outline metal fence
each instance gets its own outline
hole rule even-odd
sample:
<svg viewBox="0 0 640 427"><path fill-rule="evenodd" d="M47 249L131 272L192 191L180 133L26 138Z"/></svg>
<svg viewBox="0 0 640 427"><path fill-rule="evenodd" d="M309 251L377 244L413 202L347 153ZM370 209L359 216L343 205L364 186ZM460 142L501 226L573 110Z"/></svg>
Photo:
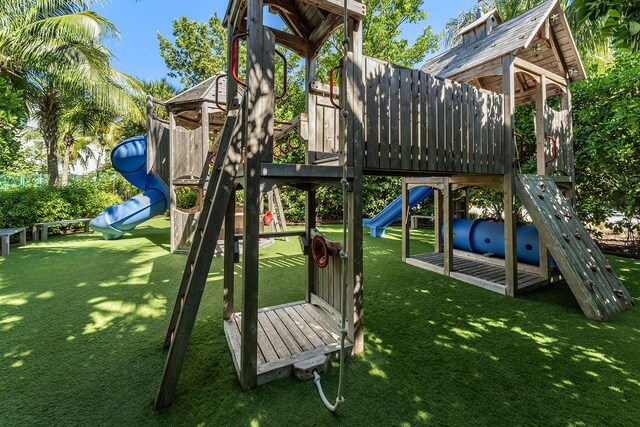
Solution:
<svg viewBox="0 0 640 427"><path fill-rule="evenodd" d="M8 173L6 174L0 174L0 190L6 190L21 187L38 187L47 186L48 182L48 178L47 174L31 173ZM118 174L114 172L95 172L84 175L77 175L73 174L68 176L68 183L87 182L99 182L102 180L111 180Z"/></svg>

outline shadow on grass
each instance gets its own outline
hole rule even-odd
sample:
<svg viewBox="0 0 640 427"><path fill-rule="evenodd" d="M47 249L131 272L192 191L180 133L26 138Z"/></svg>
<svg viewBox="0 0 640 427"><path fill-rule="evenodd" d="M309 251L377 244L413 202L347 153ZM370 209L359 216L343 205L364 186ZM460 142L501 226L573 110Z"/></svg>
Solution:
<svg viewBox="0 0 640 427"><path fill-rule="evenodd" d="M635 402L640 398L639 321L635 308L605 324L585 320L567 287L552 286L514 300L400 262L400 231L391 227L385 239L365 239L365 353L346 362L345 403L336 417L329 414L320 402L313 384L287 379L244 393L240 390L221 324L222 293L221 258L215 258L178 387L177 403L168 410L157 414L150 410L165 359L161 345L186 257L167 253L168 225L160 219L121 240L105 242L96 234L67 236L20 248L0 262L0 331L4 340L0 371L3 379L0 409L5 424L201 425L419 425L633 425L640 414ZM277 243L261 252L260 306L268 306L304 298L304 258L295 239ZM632 260L610 259L632 294L639 295L640 265ZM427 251L433 243L433 235L426 230L412 231L414 251ZM322 377L328 395L334 396L339 374L334 367ZM236 311L241 306L241 268L236 266ZM329 237L339 239L339 227L326 227Z"/></svg>

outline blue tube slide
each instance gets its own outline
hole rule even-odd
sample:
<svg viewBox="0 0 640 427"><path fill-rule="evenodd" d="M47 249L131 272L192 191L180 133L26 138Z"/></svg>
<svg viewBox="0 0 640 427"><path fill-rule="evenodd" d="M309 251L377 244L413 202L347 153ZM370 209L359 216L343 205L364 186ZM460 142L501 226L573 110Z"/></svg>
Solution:
<svg viewBox="0 0 640 427"><path fill-rule="evenodd" d="M122 203L110 206L91 221L90 225L96 231L103 233L104 239L109 240L118 239L141 223L165 212L169 206L169 194L157 177L146 172L146 136L136 136L123 141L112 150L110 158L114 169L133 185L144 192Z"/></svg>
<svg viewBox="0 0 640 427"><path fill-rule="evenodd" d="M383 237L386 227L401 217L402 213L402 196L399 196L392 202L376 215L372 219L363 219L363 225L370 228L370 233L371 237ZM411 188L409 194L409 203L411 208L413 208L433 193L432 187L422 186Z"/></svg>
<svg viewBox="0 0 640 427"><path fill-rule="evenodd" d="M453 247L457 249L480 254L484 254L491 253L498 257L504 258L505 254L504 233L504 223L488 221L484 219L469 220L465 219L454 219L452 224L453 238ZM534 265L539 265L539 237L537 229L533 226L518 222L516 227L517 253L518 262Z"/></svg>

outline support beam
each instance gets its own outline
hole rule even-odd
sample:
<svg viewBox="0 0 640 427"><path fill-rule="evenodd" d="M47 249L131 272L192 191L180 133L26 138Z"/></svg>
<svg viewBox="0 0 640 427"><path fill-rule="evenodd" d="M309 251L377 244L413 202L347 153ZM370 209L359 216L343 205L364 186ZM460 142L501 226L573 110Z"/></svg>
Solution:
<svg viewBox="0 0 640 427"><path fill-rule="evenodd" d="M344 9L344 5L343 0L307 0L306 3L314 5L319 9L323 10L342 16ZM366 8L364 4L354 0L347 0L347 8L349 16L350 17L360 21L364 19L366 15Z"/></svg>
<svg viewBox="0 0 640 427"><path fill-rule="evenodd" d="M316 194L315 190L310 190L305 192L305 239L308 246L308 251L305 262L306 272L306 302L311 303L311 294L316 290L316 285L315 264L311 252L310 246L312 237L311 232L316 226Z"/></svg>
<svg viewBox="0 0 640 427"><path fill-rule="evenodd" d="M514 78L515 68L514 64L516 58L512 55L508 55L502 58L503 71L502 82L504 99L503 104L504 134L504 184L503 188L504 200L505 279L507 288L506 295L513 297L517 294L518 285L517 280L516 211L515 204L516 191L515 186L515 173L513 167L514 156L513 141L515 102L515 85Z"/></svg>
<svg viewBox="0 0 640 427"><path fill-rule="evenodd" d="M443 195L442 191L438 190L434 190L434 252L443 252L442 236L443 216Z"/></svg>
<svg viewBox="0 0 640 427"><path fill-rule="evenodd" d="M347 147L347 163L352 165L355 179L350 180L350 191L348 195L349 210L346 214L349 226L347 242L349 295L353 295L348 304L349 309L348 318L352 318L349 328L349 338L354 345L352 351L356 354L364 352L363 305L363 217L362 200L363 186L362 182L364 143L363 121L364 101L364 57L362 53L362 26L360 22L351 20L349 24L349 37L351 41L350 52L343 68L343 74L346 78L341 82L341 86L346 92L347 96L343 96L344 107L347 111L345 140Z"/></svg>
<svg viewBox="0 0 640 427"><path fill-rule="evenodd" d="M530 72L536 75L545 76L551 81L563 87L567 87L568 83L566 79L550 71L520 58L514 57L514 63L515 67L524 71ZM504 65L504 58L503 63Z"/></svg>
<svg viewBox="0 0 640 427"><path fill-rule="evenodd" d="M231 194L225 215L224 226L224 261L223 306L223 318L226 320L231 318L234 312L234 266L235 256L234 252L235 232L235 216L236 194L235 188Z"/></svg>
<svg viewBox="0 0 640 427"><path fill-rule="evenodd" d="M409 219L410 213L409 194L409 190L405 179L402 179L402 214L401 218L402 230L402 253L401 257L402 261L406 261L406 260L410 255L410 228Z"/></svg>
<svg viewBox="0 0 640 427"><path fill-rule="evenodd" d="M545 134L545 108L547 97L547 93L546 88L547 84L547 80L546 76L542 75L536 89L535 107L536 109L535 122L536 144L536 153L537 175L546 175L545 154L545 145L546 141ZM539 275L546 280L549 280L551 276L550 261L550 257L548 249L543 240L542 236L539 236Z"/></svg>
<svg viewBox="0 0 640 427"><path fill-rule="evenodd" d="M246 112L247 116L246 149L243 186L245 194L243 237L243 306L241 326L240 383L244 390L257 387L257 359L259 256L259 217L261 201L260 182L260 173L261 161L264 155L269 155L268 151L274 135L274 66L275 36L263 27L263 0L253 0L248 3L247 16L248 27L247 48L247 67L248 71L246 92L247 102Z"/></svg>
<svg viewBox="0 0 640 427"><path fill-rule="evenodd" d="M451 186L448 179L445 179L445 184L443 194L443 207L442 212L444 224L444 233L443 237L444 241L443 249L444 255L444 275L449 276L453 269L453 245L452 238L453 240L452 222L453 218L452 211L452 199Z"/></svg>
<svg viewBox="0 0 640 427"><path fill-rule="evenodd" d="M307 21L300 13L296 7L288 0L265 0L264 4L269 6L272 14L274 10L278 12L287 25L293 31L298 35L307 38L310 32Z"/></svg>

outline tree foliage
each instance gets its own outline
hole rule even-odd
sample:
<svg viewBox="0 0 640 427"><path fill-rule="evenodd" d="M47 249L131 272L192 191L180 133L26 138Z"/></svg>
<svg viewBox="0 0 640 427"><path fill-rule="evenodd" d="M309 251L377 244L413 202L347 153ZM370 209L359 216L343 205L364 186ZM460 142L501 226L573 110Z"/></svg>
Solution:
<svg viewBox="0 0 640 427"><path fill-rule="evenodd" d="M640 3L636 0L574 0L573 4L580 22L585 22L589 21L598 23L604 33L611 38L615 47L623 51L627 51L636 52L640 51Z"/></svg>
<svg viewBox="0 0 640 427"><path fill-rule="evenodd" d="M0 74L0 115L0 174L4 173L12 167L17 158L20 147L20 142L17 136L18 132L23 128L26 123L27 117L27 110L25 101L21 90L15 88L9 78L4 77Z"/></svg>
<svg viewBox="0 0 640 427"><path fill-rule="evenodd" d="M577 189L578 193L578 209L583 218L595 224L600 223L614 211L622 212L625 218L618 228L625 228L629 231L639 231L637 222L640 218L640 79L640 53L617 55L615 64L607 73L576 84L573 91L574 119L574 141Z"/></svg>
<svg viewBox="0 0 640 427"><path fill-rule="evenodd" d="M217 72L226 69L227 39L226 31L219 16L215 15L204 22L198 22L183 16L173 21L173 31L174 43L159 33L157 35L160 47L160 54L164 59L167 66L170 70L169 75L174 78L179 78L181 83L186 87L192 86Z"/></svg>
<svg viewBox="0 0 640 427"><path fill-rule="evenodd" d="M122 111L131 111L133 104L130 94L136 90L135 81L111 67L112 54L103 44L105 40L117 37L118 33L112 23L90 9L96 2L89 0L40 0L36 1L17 0L0 2L0 67L18 77L26 98L37 118L47 149L49 185L58 184L58 145L60 134L60 123L65 98L80 95L90 98L97 105Z"/></svg>

